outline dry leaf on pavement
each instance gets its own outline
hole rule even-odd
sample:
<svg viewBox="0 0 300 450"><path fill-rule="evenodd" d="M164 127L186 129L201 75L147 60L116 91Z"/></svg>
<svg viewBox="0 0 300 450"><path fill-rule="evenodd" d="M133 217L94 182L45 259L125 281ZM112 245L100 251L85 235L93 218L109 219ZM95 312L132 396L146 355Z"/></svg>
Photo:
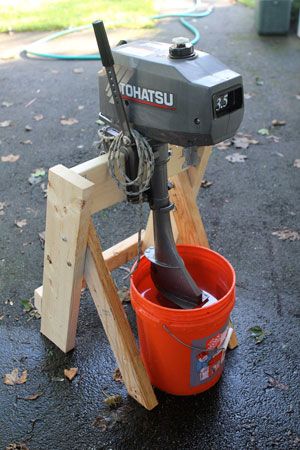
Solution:
<svg viewBox="0 0 300 450"><path fill-rule="evenodd" d="M0 216L3 215L4 215L4 210L7 206L6 202L0 202Z"/></svg>
<svg viewBox="0 0 300 450"><path fill-rule="evenodd" d="M78 74L80 74L84 72L84 69L81 67L77 68L75 68L73 69L73 73Z"/></svg>
<svg viewBox="0 0 300 450"><path fill-rule="evenodd" d="M6 448L5 450L29 450L29 449L26 444L19 442L13 442L15 443L10 443Z"/></svg>
<svg viewBox="0 0 300 450"><path fill-rule="evenodd" d="M118 382L122 382L123 384L123 380L122 375L119 368L116 368L114 372L113 377L114 381Z"/></svg>
<svg viewBox="0 0 300 450"><path fill-rule="evenodd" d="M64 376L70 381L72 381L77 374L78 372L78 368L72 368L68 369L64 369Z"/></svg>
<svg viewBox="0 0 300 450"><path fill-rule="evenodd" d="M267 139L270 139L272 142L277 143L279 142L280 138L280 137L274 135L271 135L267 136Z"/></svg>
<svg viewBox="0 0 300 450"><path fill-rule="evenodd" d="M239 133L233 138L232 142L237 149L241 148L242 149L246 149L248 148L250 144L256 145L260 142L256 140L251 137L251 135L243 134Z"/></svg>
<svg viewBox="0 0 300 450"><path fill-rule="evenodd" d="M20 157L20 155L9 154L5 156L1 156L1 161L4 162L8 162L13 163L17 161Z"/></svg>
<svg viewBox="0 0 300 450"><path fill-rule="evenodd" d="M293 166L297 168L300 168L300 159L296 159L294 162Z"/></svg>
<svg viewBox="0 0 300 450"><path fill-rule="evenodd" d="M10 120L6 120L1 122L0 123L0 127L8 127L12 125L12 121Z"/></svg>
<svg viewBox="0 0 300 450"><path fill-rule="evenodd" d="M14 104L12 102L4 101L1 103L1 106L6 107L7 107L7 108L12 106Z"/></svg>
<svg viewBox="0 0 300 450"><path fill-rule="evenodd" d="M283 229L272 232L272 235L276 236L280 239L278 240L288 240L293 241L300 240L300 233L294 230L291 230L287 228L285 228Z"/></svg>
<svg viewBox="0 0 300 450"><path fill-rule="evenodd" d="M267 387L270 388L277 388L283 390L288 390L289 388L289 386L283 383L276 379L272 376L268 374L266 375L269 375L268 383Z"/></svg>
<svg viewBox="0 0 300 450"><path fill-rule="evenodd" d="M78 122L79 121L75 118L61 118L60 121L61 124L64 125L70 126L74 124L77 124Z"/></svg>
<svg viewBox="0 0 300 450"><path fill-rule="evenodd" d="M215 146L219 150L227 150L232 144L231 140L227 140L222 142Z"/></svg>
<svg viewBox="0 0 300 450"><path fill-rule="evenodd" d="M279 120L276 119L272 120L272 126L282 126L286 125L286 121L282 120Z"/></svg>
<svg viewBox="0 0 300 450"><path fill-rule="evenodd" d="M33 118L35 121L39 121L45 118L44 117L42 114L37 114L33 116Z"/></svg>
<svg viewBox="0 0 300 450"><path fill-rule="evenodd" d="M19 370L18 368L14 368L11 373L5 374L4 379L4 384L9 385L23 384L26 383L27 379L27 370L22 371L21 377L20 375L19 377Z"/></svg>
<svg viewBox="0 0 300 450"><path fill-rule="evenodd" d="M44 394L42 393L44 392L38 392L36 393L35 393L25 397L17 397L17 399L28 401L33 401L37 399Z"/></svg>
<svg viewBox="0 0 300 450"><path fill-rule="evenodd" d="M26 219L23 219L19 220L15 220L15 224L18 228L22 228L27 225L27 221Z"/></svg>
<svg viewBox="0 0 300 450"><path fill-rule="evenodd" d="M225 157L225 159L232 163L239 163L246 162L244 161L248 158L246 157L248 156L237 153L236 153L229 155Z"/></svg>
<svg viewBox="0 0 300 450"><path fill-rule="evenodd" d="M261 136L262 135L268 136L269 134L269 130L266 128L262 128L258 130L258 132Z"/></svg>
<svg viewBox="0 0 300 450"><path fill-rule="evenodd" d="M201 187L205 188L209 188L213 183L205 179L204 178L201 182Z"/></svg>
<svg viewBox="0 0 300 450"><path fill-rule="evenodd" d="M107 396L104 401L109 407L114 408L118 407L122 402L122 396L120 395L110 395L112 396Z"/></svg>

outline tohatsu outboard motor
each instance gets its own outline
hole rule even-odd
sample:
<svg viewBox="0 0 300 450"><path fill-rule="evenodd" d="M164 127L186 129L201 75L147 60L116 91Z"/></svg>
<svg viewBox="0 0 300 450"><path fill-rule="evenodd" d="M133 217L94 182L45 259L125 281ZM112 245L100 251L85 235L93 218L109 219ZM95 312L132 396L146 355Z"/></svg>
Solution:
<svg viewBox="0 0 300 450"><path fill-rule="evenodd" d="M102 20L93 24L96 37L104 69L99 72L100 117L105 124L102 133L107 139L111 139L110 152L123 156L125 161L125 179L128 183L127 197L129 201L148 201L153 212L154 230L154 246L145 251L145 255L151 262L151 276L158 290L176 306L182 308L192 308L203 305L207 300L188 272L183 261L177 252L170 221L170 212L174 206L169 200L167 175L168 143L188 147L211 145L218 143L233 136L241 123L244 111L242 77L209 54L196 50L187 38L174 38L171 45L159 42L137 41L120 45L111 51ZM140 162L149 151L149 145L154 159L147 159L147 164L152 171L147 188L141 190L133 181L141 178Z"/></svg>

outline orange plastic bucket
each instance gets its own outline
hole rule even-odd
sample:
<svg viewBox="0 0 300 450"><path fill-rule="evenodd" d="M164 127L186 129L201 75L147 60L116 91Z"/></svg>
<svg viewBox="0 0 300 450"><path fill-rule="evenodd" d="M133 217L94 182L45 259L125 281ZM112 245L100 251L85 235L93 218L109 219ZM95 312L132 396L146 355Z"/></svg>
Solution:
<svg viewBox="0 0 300 450"><path fill-rule="evenodd" d="M183 259L188 270L201 289L216 297L218 301L208 306L187 310L177 309L161 306L158 301L159 294L152 281L150 274L150 261L143 256L137 268L131 277L131 302L136 313L141 356L153 385L166 392L177 395L190 395L205 391L214 385L219 379L223 371L226 345L229 335L229 317L235 303L235 273L233 268L227 260L219 254L207 248L185 245L180 245L176 248Z"/></svg>

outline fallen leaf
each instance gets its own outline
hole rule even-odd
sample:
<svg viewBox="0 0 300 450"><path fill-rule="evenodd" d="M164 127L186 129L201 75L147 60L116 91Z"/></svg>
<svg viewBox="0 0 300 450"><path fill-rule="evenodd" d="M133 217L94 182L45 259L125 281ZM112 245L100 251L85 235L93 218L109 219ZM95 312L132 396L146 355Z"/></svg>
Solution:
<svg viewBox="0 0 300 450"><path fill-rule="evenodd" d="M77 124L78 122L79 121L75 118L61 118L60 121L61 124L64 125L70 126L74 124Z"/></svg>
<svg viewBox="0 0 300 450"><path fill-rule="evenodd" d="M34 307L35 306L31 303L31 299L27 300L21 300L21 302L23 309L24 312L30 312Z"/></svg>
<svg viewBox="0 0 300 450"><path fill-rule="evenodd" d="M37 168L30 176L28 180L31 185L37 184L41 182L42 181L42 177L44 177L46 173L44 169L42 168Z"/></svg>
<svg viewBox="0 0 300 450"><path fill-rule="evenodd" d="M6 202L0 202L0 215L4 215L4 210L7 206Z"/></svg>
<svg viewBox="0 0 300 450"><path fill-rule="evenodd" d="M285 228L283 229L272 232L272 235L276 236L280 239L278 240L288 240L293 241L300 240L300 235L298 231L287 229L289 228Z"/></svg>
<svg viewBox="0 0 300 450"><path fill-rule="evenodd" d="M282 120L279 120L276 119L272 120L272 126L282 126L286 125L286 121Z"/></svg>
<svg viewBox="0 0 300 450"><path fill-rule="evenodd" d="M251 332L251 336L255 338L255 343L258 344L262 342L265 339L266 335L265 331L259 326L255 326L253 327L252 327L248 330Z"/></svg>
<svg viewBox="0 0 300 450"><path fill-rule="evenodd" d="M268 137L267 135L267 139L269 139L275 143L278 143L280 139L280 137L273 135L269 135Z"/></svg>
<svg viewBox="0 0 300 450"><path fill-rule="evenodd" d="M122 382L123 384L123 380L122 375L119 368L116 368L114 372L113 377L114 381L118 382Z"/></svg>
<svg viewBox="0 0 300 450"><path fill-rule="evenodd" d="M100 416L98 417L96 417L92 424L93 427L97 427L98 428L103 432L107 430L109 421L108 418L107 418Z"/></svg>
<svg viewBox="0 0 300 450"><path fill-rule="evenodd" d="M30 140L24 140L19 142L22 144L25 145L32 145L32 141Z"/></svg>
<svg viewBox="0 0 300 450"><path fill-rule="evenodd" d="M232 163L239 163L246 162L244 161L248 158L246 157L248 156L237 153L236 153L229 155L225 157L225 159Z"/></svg>
<svg viewBox="0 0 300 450"><path fill-rule="evenodd" d="M19 376L19 370L18 368L14 368L11 373L7 374L5 374L4 379L4 384L9 385L24 384L27 380L27 370L22 371L22 373L20 377Z"/></svg>
<svg viewBox="0 0 300 450"><path fill-rule="evenodd" d="M16 443L11 443L7 446L5 450L29 450L29 449L26 444L19 442L14 442Z"/></svg>
<svg viewBox="0 0 300 450"><path fill-rule="evenodd" d="M247 100L251 98L252 98L253 94L251 93L245 93L244 96L245 99Z"/></svg>
<svg viewBox="0 0 300 450"><path fill-rule="evenodd" d="M77 68L75 68L73 69L73 73L78 74L80 74L84 72L84 69L81 67Z"/></svg>
<svg viewBox="0 0 300 450"><path fill-rule="evenodd" d="M11 102L3 101L1 104L2 107L7 107L7 108L12 106L14 104Z"/></svg>
<svg viewBox="0 0 300 450"><path fill-rule="evenodd" d="M64 376L70 381L72 381L77 374L78 372L78 368L72 368L68 369L64 369Z"/></svg>
<svg viewBox="0 0 300 450"><path fill-rule="evenodd" d="M226 150L232 145L232 141L231 140L227 140L225 141L224 141L218 144L216 147L218 150Z"/></svg>
<svg viewBox="0 0 300 450"><path fill-rule="evenodd" d="M289 386L279 381L272 376L268 374L269 376L268 383L267 387L270 388L277 388L283 390L288 390L289 388Z"/></svg>
<svg viewBox="0 0 300 450"><path fill-rule="evenodd" d="M5 303L7 305L13 306L14 304L14 302L12 300L9 299L5 300L4 304Z"/></svg>
<svg viewBox="0 0 300 450"><path fill-rule="evenodd" d="M17 397L17 399L29 401L33 401L37 399L44 394L42 393L44 392L38 392L33 394L32 394L26 397Z"/></svg>
<svg viewBox="0 0 300 450"><path fill-rule="evenodd" d="M267 135L265 136L269 135L269 130L266 128L262 128L258 130L258 133L261 135Z"/></svg>
<svg viewBox="0 0 300 450"><path fill-rule="evenodd" d="M20 155L9 154L5 156L1 156L1 161L4 162L8 162L13 163L17 161L20 157Z"/></svg>
<svg viewBox="0 0 300 450"><path fill-rule="evenodd" d="M205 188L209 188L213 183L205 179L204 178L201 182L201 187Z"/></svg>
<svg viewBox="0 0 300 450"><path fill-rule="evenodd" d="M27 225L27 221L26 219L23 219L19 220L15 220L14 224L15 222L15 224L18 228L22 228Z"/></svg>
<svg viewBox="0 0 300 450"><path fill-rule="evenodd" d="M118 407L122 402L122 396L120 395L110 395L112 396L107 396L104 400L104 401L109 407L114 408Z"/></svg>
<svg viewBox="0 0 300 450"><path fill-rule="evenodd" d="M257 86L261 86L265 83L264 82L260 77L256 77L255 80Z"/></svg>
<svg viewBox="0 0 300 450"><path fill-rule="evenodd" d="M44 119L44 116L41 114L37 114L33 116L33 118L35 121L39 121Z"/></svg>
<svg viewBox="0 0 300 450"><path fill-rule="evenodd" d="M248 148L250 144L256 145L260 142L251 137L250 135L237 135L233 138L232 142L237 149L241 148L242 149L246 149Z"/></svg>
<svg viewBox="0 0 300 450"><path fill-rule="evenodd" d="M10 120L6 120L2 122L0 122L0 127L8 127L12 125L12 121Z"/></svg>
<svg viewBox="0 0 300 450"><path fill-rule="evenodd" d="M300 159L296 159L294 162L293 166L296 168L300 168Z"/></svg>
<svg viewBox="0 0 300 450"><path fill-rule="evenodd" d="M119 290L118 291L118 295L122 303L127 303L131 301L130 296L130 292L128 288L129 287L124 286Z"/></svg>
<svg viewBox="0 0 300 450"><path fill-rule="evenodd" d="M0 315L0 321L2 321L4 317L4 314Z"/></svg>
<svg viewBox="0 0 300 450"><path fill-rule="evenodd" d="M32 127L28 125L25 126L25 131L29 132L32 131Z"/></svg>
<svg viewBox="0 0 300 450"><path fill-rule="evenodd" d="M41 187L40 185L42 192L43 190L44 196L45 199L47 196L47 184L43 182L42 184L41 182Z"/></svg>

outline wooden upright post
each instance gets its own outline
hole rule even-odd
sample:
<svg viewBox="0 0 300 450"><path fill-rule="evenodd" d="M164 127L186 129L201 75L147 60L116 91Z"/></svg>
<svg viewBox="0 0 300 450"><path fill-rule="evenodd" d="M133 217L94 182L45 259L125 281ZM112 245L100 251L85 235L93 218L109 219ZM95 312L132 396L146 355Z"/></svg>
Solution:
<svg viewBox="0 0 300 450"><path fill-rule="evenodd" d="M41 332L59 347L62 351L67 352L74 348L76 334L80 297L83 275L90 217L90 197L94 184L61 165L58 165L49 170L48 182L44 261L43 292L43 299L41 307Z"/></svg>

